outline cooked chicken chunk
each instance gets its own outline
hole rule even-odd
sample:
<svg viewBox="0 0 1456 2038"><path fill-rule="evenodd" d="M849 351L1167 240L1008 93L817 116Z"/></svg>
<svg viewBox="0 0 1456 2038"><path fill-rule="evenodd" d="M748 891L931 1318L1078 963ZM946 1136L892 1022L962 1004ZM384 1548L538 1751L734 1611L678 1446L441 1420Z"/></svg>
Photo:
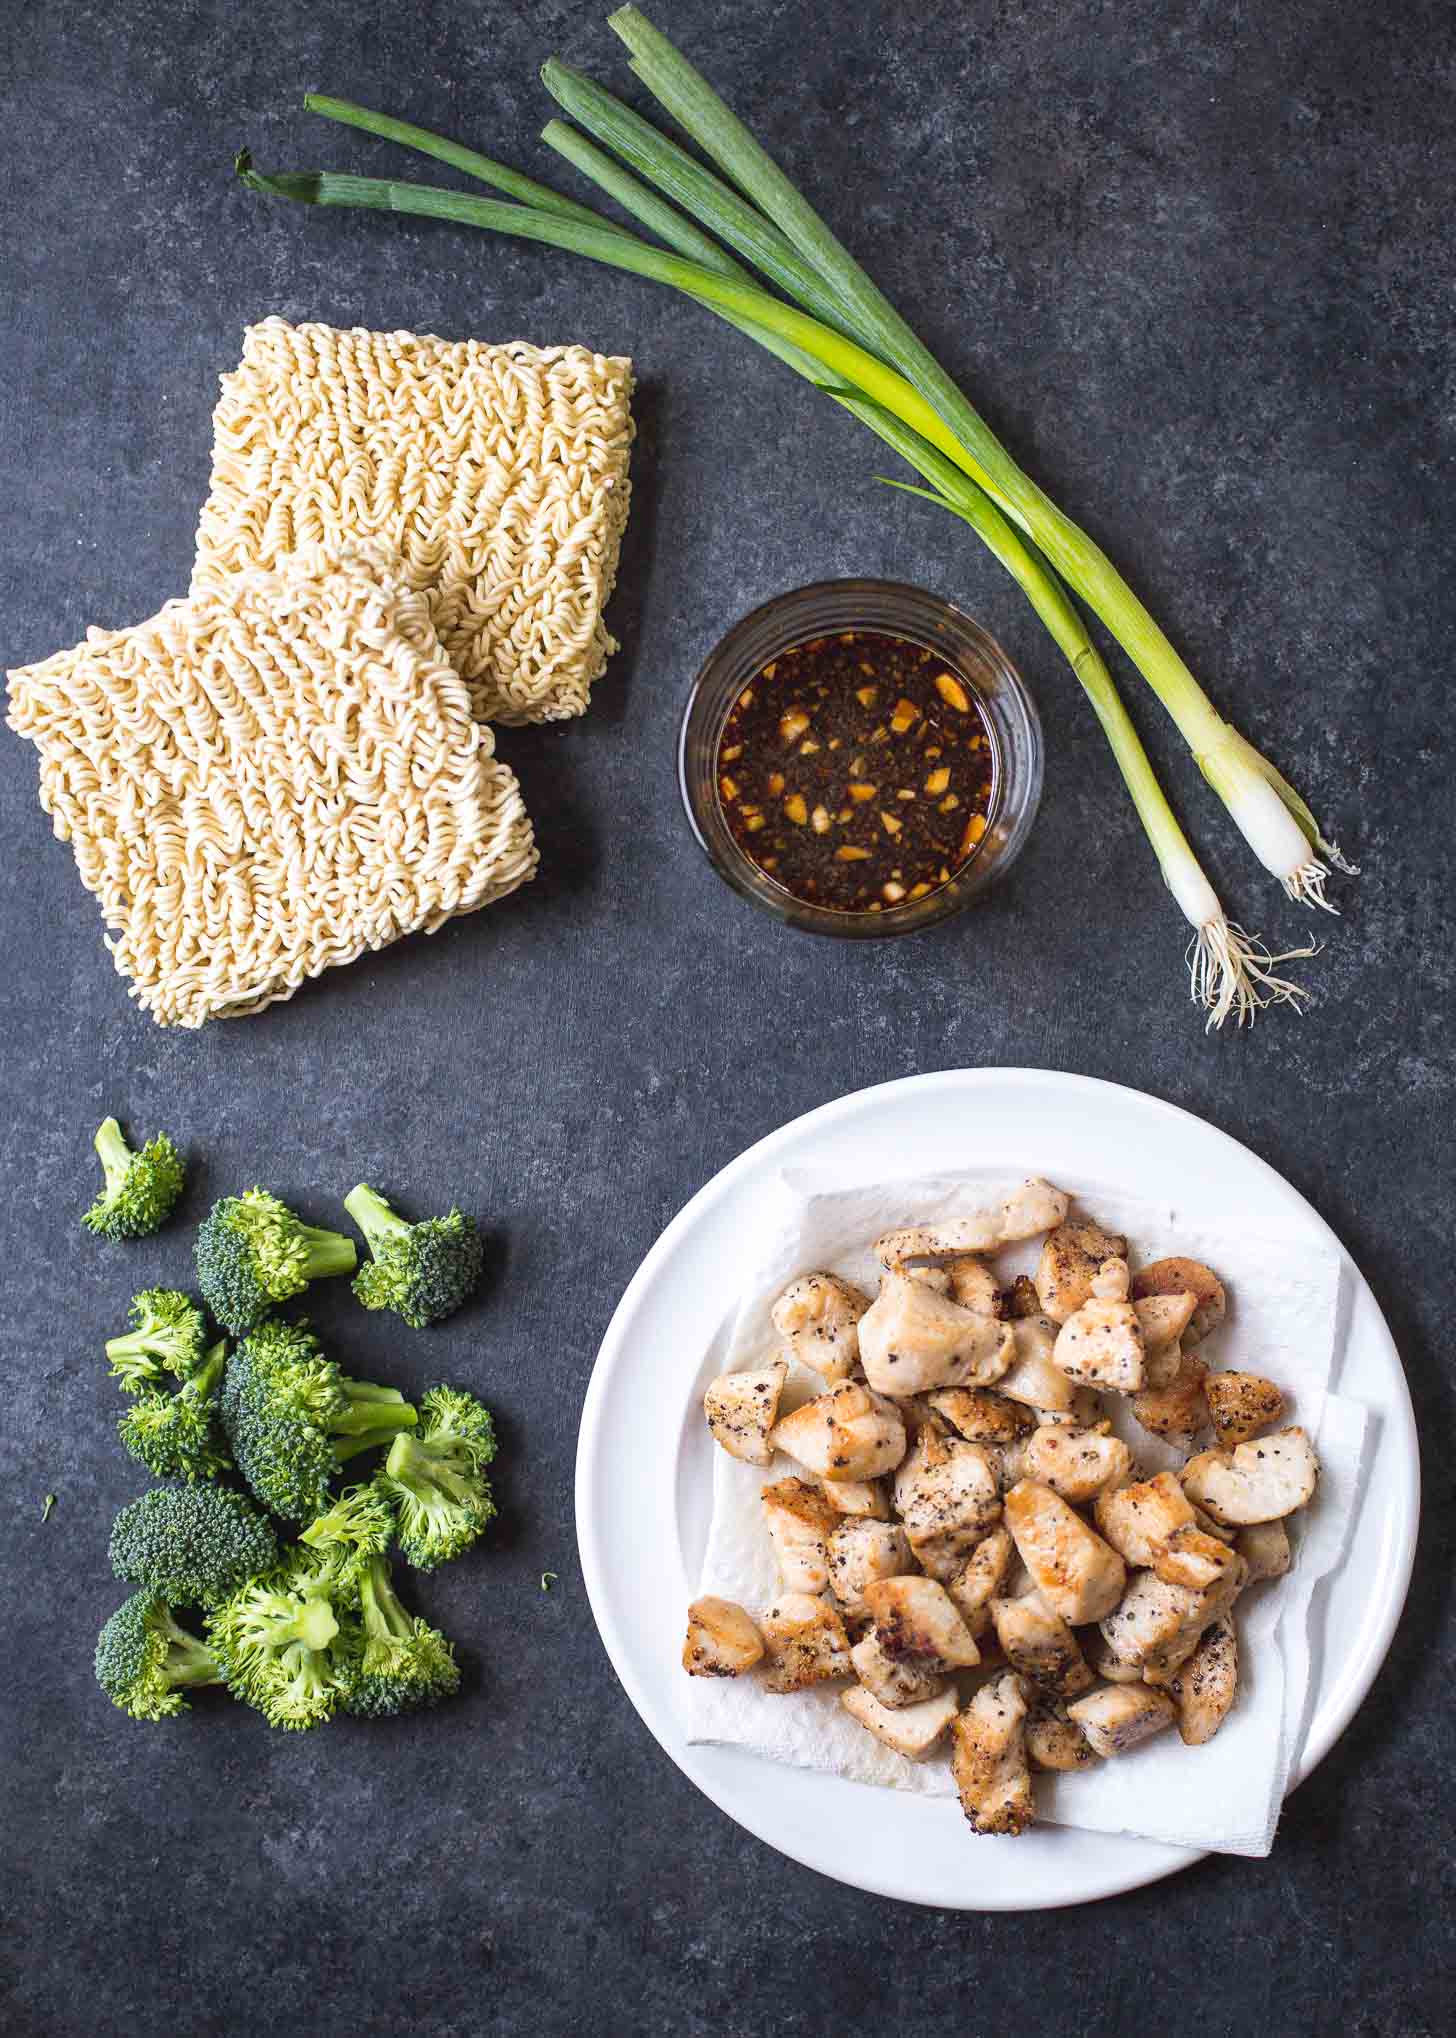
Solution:
<svg viewBox="0 0 1456 2038"><path fill-rule="evenodd" d="M939 1671L977 1665L980 1654L961 1614L940 1583L928 1577L900 1576L868 1584L862 1595L876 1626L877 1639L886 1656L893 1660L909 1660Z"/></svg>
<svg viewBox="0 0 1456 2038"><path fill-rule="evenodd" d="M1024 1727L1026 1751L1032 1767L1040 1770L1065 1772L1087 1767L1095 1759L1094 1752L1078 1725L1070 1719L1065 1704L1043 1690L1032 1694Z"/></svg>
<svg viewBox="0 0 1456 2038"><path fill-rule="evenodd" d="M932 1576L944 1580L954 1577L971 1549L1001 1513L1000 1485L987 1447L940 1437L928 1429L921 1430L895 1475L894 1500L916 1558Z"/></svg>
<svg viewBox="0 0 1456 2038"><path fill-rule="evenodd" d="M1132 1396L1131 1406L1134 1417L1144 1428L1178 1448L1188 1448L1200 1430L1206 1427L1209 1419L1203 1388L1208 1369L1196 1354L1184 1353L1177 1373L1169 1384L1161 1388L1148 1387Z"/></svg>
<svg viewBox="0 0 1456 2038"><path fill-rule="evenodd" d="M1131 1277L1127 1261L1119 1256L1111 1256L1101 1263L1092 1281L1090 1299L1109 1301L1127 1301L1129 1297Z"/></svg>
<svg viewBox="0 0 1456 2038"><path fill-rule="evenodd" d="M1038 1411L1072 1411L1080 1392L1056 1364L1053 1357L1058 1327L1041 1315L1011 1320L1014 1359L995 1387L1003 1396Z"/></svg>
<svg viewBox="0 0 1456 2038"><path fill-rule="evenodd" d="M975 1833L1017 1835L1033 1822L1035 1813L1024 1735L1026 1703L1021 1682L1014 1673L1006 1673L983 1685L953 1724L952 1772L965 1813Z"/></svg>
<svg viewBox="0 0 1456 2038"><path fill-rule="evenodd" d="M1004 1313L1000 1286L994 1274L984 1261L973 1255L963 1255L943 1263L943 1270L947 1276L949 1297L961 1306L981 1314L999 1316Z"/></svg>
<svg viewBox="0 0 1456 2038"><path fill-rule="evenodd" d="M1050 1488L1031 1480L1021 1480L1004 1501L1005 1520L1028 1571L1046 1603L1073 1627L1092 1621L1110 1612L1123 1594L1126 1575L1122 1559Z"/></svg>
<svg viewBox="0 0 1456 2038"><path fill-rule="evenodd" d="M753 1667L764 1655L764 1642L754 1622L740 1604L712 1595L699 1598L689 1607L687 1633L682 1656L683 1665L690 1675L709 1677L733 1677Z"/></svg>
<svg viewBox="0 0 1456 2038"><path fill-rule="evenodd" d="M894 1269L907 1259L940 1258L993 1251L1005 1245L1028 1239L1061 1223L1068 1207L1068 1197L1039 1178L1029 1178L1003 1200L998 1208L978 1211L933 1225L910 1227L884 1234L871 1248L884 1266Z"/></svg>
<svg viewBox="0 0 1456 2038"><path fill-rule="evenodd" d="M1183 1338L1185 1348L1192 1349L1223 1321L1226 1311L1225 1292L1217 1276L1203 1263L1180 1257L1170 1257L1159 1260L1140 1270L1133 1279L1132 1294L1134 1301L1153 1296L1192 1292L1196 1299L1196 1306Z"/></svg>
<svg viewBox="0 0 1456 2038"><path fill-rule="evenodd" d="M1008 1443L1016 1440L1032 1427L1033 1418L1025 1407L994 1390L975 1388L949 1388L935 1391L927 1397L930 1406L965 1440L981 1443Z"/></svg>
<svg viewBox="0 0 1456 2038"><path fill-rule="evenodd" d="M1074 1382L1106 1391L1135 1394L1144 1384L1144 1344L1136 1310L1130 1302L1093 1296L1065 1321L1057 1337L1053 1355L1056 1366Z"/></svg>
<svg viewBox="0 0 1456 2038"><path fill-rule="evenodd" d="M1219 1523L1201 1506L1190 1503L1193 1507L1194 1524L1205 1533L1231 1544L1236 1542L1238 1532L1225 1524Z"/></svg>
<svg viewBox="0 0 1456 2038"><path fill-rule="evenodd" d="M1004 1310L1009 1319L1018 1320L1042 1314L1041 1302L1034 1283L1029 1276L1018 1274L1004 1294Z"/></svg>
<svg viewBox="0 0 1456 2038"><path fill-rule="evenodd" d="M1102 1635L1116 1657L1149 1673L1170 1674L1182 1665L1207 1626L1226 1612L1247 1579L1247 1567L1237 1553L1230 1552L1231 1563L1219 1585L1208 1591L1166 1582L1150 1571L1137 1572L1116 1609L1100 1622Z"/></svg>
<svg viewBox="0 0 1456 2038"><path fill-rule="evenodd" d="M1297 1426L1240 1444L1231 1451L1209 1450L1188 1461L1181 1476L1187 1493L1223 1524L1241 1526L1281 1519L1306 1504L1313 1495L1318 1477L1318 1460L1305 1430Z"/></svg>
<svg viewBox="0 0 1456 2038"><path fill-rule="evenodd" d="M768 1437L777 1419L779 1400L788 1370L786 1363L778 1362L766 1367L727 1373L716 1377L704 1394L704 1410L713 1439L732 1455L747 1463L763 1466L770 1464L774 1453Z"/></svg>
<svg viewBox="0 0 1456 2038"><path fill-rule="evenodd" d="M830 1534L828 1548L828 1572L837 1600L848 1613L856 1615L868 1612L862 1597L865 1586L878 1580L913 1571L914 1559L905 1531L897 1524L866 1519L842 1521Z"/></svg>
<svg viewBox="0 0 1456 2038"><path fill-rule="evenodd" d="M1005 1198L1002 1205L1002 1225L1000 1243L1004 1245L1029 1239L1062 1225L1067 1217L1070 1198L1041 1177L1029 1177Z"/></svg>
<svg viewBox="0 0 1456 2038"><path fill-rule="evenodd" d="M826 1599L804 1594L787 1592L778 1598L760 1624L768 1664L763 1680L766 1691L785 1696L821 1682L852 1675L849 1644L840 1615Z"/></svg>
<svg viewBox="0 0 1456 2038"><path fill-rule="evenodd" d="M1284 1408L1284 1397L1274 1382L1256 1374L1238 1371L1208 1373L1204 1383L1204 1390L1217 1443L1222 1446L1233 1446L1244 1442L1280 1418Z"/></svg>
<svg viewBox="0 0 1456 2038"><path fill-rule="evenodd" d="M1072 1629L1047 1604L1038 1592L1017 1599L993 1598L990 1609L996 1636L1013 1669L1056 1695L1067 1699L1089 1688L1093 1680Z"/></svg>
<svg viewBox="0 0 1456 2038"><path fill-rule="evenodd" d="M1139 1683L1143 1681L1142 1669L1138 1664L1125 1662L1113 1650L1100 1632L1084 1646L1085 1657L1095 1677L1110 1683Z"/></svg>
<svg viewBox="0 0 1456 2038"><path fill-rule="evenodd" d="M1096 1393L1091 1388L1073 1387L1071 1391L1071 1405L1065 1408L1031 1408L1032 1429L1065 1426L1079 1429L1095 1429L1101 1420L1101 1404Z"/></svg>
<svg viewBox="0 0 1456 2038"><path fill-rule="evenodd" d="M1026 1475L1026 1454L1029 1438L1022 1437L1009 1443L979 1446L993 1465L1000 1492L1004 1495Z"/></svg>
<svg viewBox="0 0 1456 2038"><path fill-rule="evenodd" d="M1225 1616L1211 1624L1168 1688L1178 1707L1180 1737L1187 1746L1200 1745L1213 1737L1233 1704L1237 1688L1238 1662L1237 1640L1232 1620Z"/></svg>
<svg viewBox="0 0 1456 2038"><path fill-rule="evenodd" d="M1285 1575L1290 1568L1291 1553L1288 1535L1282 1519L1250 1525L1237 1531L1235 1546L1249 1566L1249 1584Z"/></svg>
<svg viewBox="0 0 1456 2038"><path fill-rule="evenodd" d="M782 1590L787 1593L822 1594L829 1584L829 1539L840 1521L819 1487L792 1476L762 1488L761 1498L764 1520L778 1564Z"/></svg>
<svg viewBox="0 0 1456 2038"><path fill-rule="evenodd" d="M1093 1222L1071 1221L1062 1223L1044 1242L1034 1281L1043 1311L1056 1325L1064 1322L1089 1299L1100 1266L1110 1258L1125 1258L1128 1243L1124 1236L1107 1232Z"/></svg>
<svg viewBox="0 0 1456 2038"><path fill-rule="evenodd" d="M894 1405L858 1382L845 1381L782 1419L771 1433L770 1442L826 1481L869 1481L894 1468L905 1454L906 1438L903 1420Z"/></svg>
<svg viewBox="0 0 1456 2038"><path fill-rule="evenodd" d="M946 1592L961 1613L972 1636L978 1639L990 1624L990 1602L1001 1587L1013 1557L1014 1547L1008 1531L1000 1526L985 1536L972 1550L959 1572L946 1583Z"/></svg>
<svg viewBox="0 0 1456 2038"><path fill-rule="evenodd" d="M772 1321L795 1358L833 1384L851 1375L859 1361L858 1322L869 1307L869 1298L848 1282L830 1273L814 1272L796 1279L779 1297L772 1308Z"/></svg>
<svg viewBox="0 0 1456 2038"><path fill-rule="evenodd" d="M867 1381L880 1393L907 1396L946 1386L993 1384L1010 1366L1014 1348L1010 1327L991 1317L964 1308L920 1282L892 1270L884 1276L879 1296L859 1324L860 1353Z"/></svg>
<svg viewBox="0 0 1456 2038"><path fill-rule="evenodd" d="M1099 1531L1130 1567L1151 1568L1175 1531L1195 1524L1194 1512L1174 1474L1165 1471L1147 1480L1104 1492L1097 1497L1094 1512Z"/></svg>
<svg viewBox="0 0 1456 2038"><path fill-rule="evenodd" d="M1106 1757L1118 1756L1172 1724L1178 1715L1174 1702L1160 1691L1133 1685L1113 1685L1089 1694L1068 1706L1069 1717L1078 1725L1096 1754Z"/></svg>
<svg viewBox="0 0 1456 2038"><path fill-rule="evenodd" d="M1184 1586L1201 1593L1219 1592L1233 1573L1248 1571L1245 1562L1233 1547L1193 1526L1184 1526L1175 1531L1156 1557L1153 1568L1155 1575L1167 1583Z"/></svg>
<svg viewBox="0 0 1456 2038"><path fill-rule="evenodd" d="M881 1481L834 1480L822 1482L825 1498L838 1514L850 1517L887 1520L891 1517L889 1500Z"/></svg>
<svg viewBox="0 0 1456 2038"><path fill-rule="evenodd" d="M1103 1425L1095 1431L1066 1425L1040 1426L1025 1443L1022 1459L1023 1476L1039 1481L1075 1505L1090 1501L1105 1488L1119 1484L1130 1476L1133 1462L1130 1448Z"/></svg>
<svg viewBox="0 0 1456 2038"><path fill-rule="evenodd" d="M1143 1298L1133 1302L1144 1341L1144 1380L1147 1387L1158 1388L1170 1385L1179 1372L1183 1356L1182 1334L1194 1311L1196 1299L1190 1292L1176 1295Z"/></svg>
<svg viewBox="0 0 1456 2038"><path fill-rule="evenodd" d="M865 1686L857 1686L841 1694L841 1703L852 1716L886 1746L911 1761L922 1761L934 1750L957 1714L958 1697L949 1686L939 1694L895 1711L884 1707Z"/></svg>
<svg viewBox="0 0 1456 2038"><path fill-rule="evenodd" d="M872 1629L851 1650L852 1666L861 1683L880 1705L890 1710L902 1710L939 1695L946 1686L935 1664L912 1658L895 1658L886 1653L878 1630Z"/></svg>

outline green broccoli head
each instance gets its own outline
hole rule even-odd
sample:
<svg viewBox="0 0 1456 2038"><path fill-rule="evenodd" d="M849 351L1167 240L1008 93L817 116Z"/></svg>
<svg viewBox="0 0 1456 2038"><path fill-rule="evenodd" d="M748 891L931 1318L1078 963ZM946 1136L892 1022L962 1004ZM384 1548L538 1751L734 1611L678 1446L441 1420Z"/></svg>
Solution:
<svg viewBox="0 0 1456 2038"><path fill-rule="evenodd" d="M144 1388L118 1422L118 1436L125 1449L158 1479L181 1478L191 1481L211 1478L231 1467L218 1430L219 1394L227 1352L226 1340L219 1340L209 1351L200 1370L175 1393L154 1387Z"/></svg>
<svg viewBox="0 0 1456 2038"><path fill-rule="evenodd" d="M460 1675L449 1640L421 1618L410 1616L393 1590L389 1564L377 1554L366 1561L359 1572L360 1615L363 1640L355 1676L344 1700L345 1710L359 1717L384 1718L434 1704L458 1691Z"/></svg>
<svg viewBox="0 0 1456 2038"><path fill-rule="evenodd" d="M99 1684L114 1705L137 1720L159 1720L190 1709L181 1693L191 1687L221 1683L221 1668L211 1648L177 1624L167 1604L152 1594L141 1590L125 1602L100 1629L95 1655L95 1673Z"/></svg>
<svg viewBox="0 0 1456 2038"><path fill-rule="evenodd" d="M158 1382L166 1372L187 1380L203 1362L206 1349L206 1326L202 1312L184 1292L158 1288L142 1291L134 1297L129 1311L133 1327L128 1333L107 1341L105 1348L111 1371L127 1393L138 1393L144 1386Z"/></svg>
<svg viewBox="0 0 1456 2038"><path fill-rule="evenodd" d="M274 1571L248 1581L208 1617L208 1632L223 1678L232 1694L260 1711L273 1727L304 1731L332 1717L355 1678L363 1638L357 1620L338 1617L353 1612L358 1586L352 1571L342 1573L314 1562L310 1553L294 1549Z"/></svg>
<svg viewBox="0 0 1456 2038"><path fill-rule="evenodd" d="M214 1605L235 1590L245 1579L272 1568L278 1560L277 1540L271 1525L243 1494L212 1485L174 1486L156 1487L120 1511L113 1526L109 1553L115 1575L140 1586L171 1604Z"/></svg>
<svg viewBox="0 0 1456 2038"><path fill-rule="evenodd" d="M359 1560L383 1553L393 1539L395 1528L393 1504L374 1481L346 1489L303 1531L299 1541L330 1561L357 1564Z"/></svg>
<svg viewBox="0 0 1456 2038"><path fill-rule="evenodd" d="M220 1405L223 1429L238 1467L257 1498L278 1515L297 1522L309 1522L329 1509L329 1484L340 1464L359 1452L385 1443L417 1421L417 1411L396 1391L346 1377L326 1355L307 1323L289 1324L274 1319L260 1324L233 1352L227 1363Z"/></svg>
<svg viewBox="0 0 1456 2038"><path fill-rule="evenodd" d="M94 1146L104 1169L105 1186L81 1221L94 1233L114 1239L136 1238L155 1232L169 1216L184 1187L184 1167L179 1152L167 1135L158 1135L136 1153L128 1147L117 1119L108 1117L95 1134Z"/></svg>
<svg viewBox="0 0 1456 2038"><path fill-rule="evenodd" d="M396 1437L378 1482L397 1507L399 1544L410 1564L427 1571L460 1554L476 1541L497 1511L484 1468L494 1457L496 1448L491 1414L482 1404L463 1391L439 1385L421 1397L419 1431Z"/></svg>
<svg viewBox="0 0 1456 2038"><path fill-rule="evenodd" d="M273 1310L275 1305L302 1291L315 1279L354 1272L358 1256L353 1241L342 1234L304 1224L284 1203L258 1187L242 1196L219 1200L199 1228L195 1248L199 1287L215 1319L237 1335L244 1335Z"/></svg>
<svg viewBox="0 0 1456 2038"><path fill-rule="evenodd" d="M345 1200L345 1207L364 1234L371 1254L352 1285L355 1295L367 1309L393 1309L410 1327L423 1328L458 1309L478 1284L483 1262L483 1247L475 1221L453 1208L447 1216L410 1224L396 1214L382 1196L362 1183Z"/></svg>

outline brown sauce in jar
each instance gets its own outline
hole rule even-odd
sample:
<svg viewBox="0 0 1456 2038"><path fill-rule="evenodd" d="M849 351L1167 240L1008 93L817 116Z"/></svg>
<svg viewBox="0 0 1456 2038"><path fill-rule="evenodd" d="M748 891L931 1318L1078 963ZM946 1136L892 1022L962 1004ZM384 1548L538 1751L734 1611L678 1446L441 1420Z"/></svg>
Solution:
<svg viewBox="0 0 1456 2038"><path fill-rule="evenodd" d="M986 829L992 789L992 742L973 689L939 654L886 632L855 630L814 638L776 655L743 689L725 721L717 757L717 788L728 829L744 854L781 888L808 904L843 912L881 912L924 897L948 882L975 851Z"/></svg>

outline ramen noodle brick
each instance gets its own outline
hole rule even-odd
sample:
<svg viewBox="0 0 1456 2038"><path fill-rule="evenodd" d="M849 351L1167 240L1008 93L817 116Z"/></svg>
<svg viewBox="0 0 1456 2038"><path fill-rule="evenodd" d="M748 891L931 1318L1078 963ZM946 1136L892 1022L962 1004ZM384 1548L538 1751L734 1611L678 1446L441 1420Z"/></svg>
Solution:
<svg viewBox="0 0 1456 2038"><path fill-rule="evenodd" d="M171 602L147 622L114 632L91 631L80 646L9 674L10 726L39 750L41 802L101 907L115 966L157 1022L187 1026L261 1010L328 968L501 898L534 875L538 855L515 775L494 756L494 735L472 717L467 690L443 656L424 595L406 585L398 562L373 546L304 552L277 573L246 573L197 599Z"/></svg>
<svg viewBox="0 0 1456 2038"><path fill-rule="evenodd" d="M603 626L629 503L631 363L576 347L543 349L289 323L274 317L248 329L240 368L221 377L210 493L201 515L191 594L207 594L240 569L275 569L286 554L307 544L372 540L399 554L412 587L425 591L445 653L468 684L476 717L506 723L545 722L580 715L615 643Z"/></svg>

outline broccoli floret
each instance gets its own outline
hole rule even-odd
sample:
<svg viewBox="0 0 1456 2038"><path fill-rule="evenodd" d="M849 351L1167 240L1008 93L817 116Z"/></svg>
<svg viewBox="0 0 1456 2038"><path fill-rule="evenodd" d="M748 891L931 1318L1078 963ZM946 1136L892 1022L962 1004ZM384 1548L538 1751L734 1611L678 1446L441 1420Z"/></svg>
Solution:
<svg viewBox="0 0 1456 2038"><path fill-rule="evenodd" d="M218 1201L199 1229L195 1246L198 1281L205 1299L216 1320L237 1335L245 1334L273 1310L275 1305L304 1290L312 1280L354 1272L358 1253L352 1240L343 1234L306 1225L281 1201L257 1187L243 1195Z"/></svg>
<svg viewBox="0 0 1456 2038"><path fill-rule="evenodd" d="M185 1185L183 1163L176 1147L166 1135L158 1135L135 1154L127 1145L117 1119L108 1116L96 1132L94 1144L104 1170L105 1186L81 1221L93 1232L114 1239L129 1239L154 1233L171 1213Z"/></svg>
<svg viewBox="0 0 1456 2038"><path fill-rule="evenodd" d="M208 1617L209 1636L229 1691L261 1712L273 1727L306 1730L330 1718L356 1677L363 1636L356 1621L337 1617L351 1609L358 1596L353 1572L339 1573L311 1561L309 1554L295 1549L273 1573L249 1581Z"/></svg>
<svg viewBox="0 0 1456 2038"><path fill-rule="evenodd" d="M385 1552L394 1536L395 1522L392 1503L373 1481L347 1489L300 1535L300 1542L330 1561L352 1563Z"/></svg>
<svg viewBox="0 0 1456 2038"><path fill-rule="evenodd" d="M396 1214L382 1196L362 1183L345 1200L345 1207L365 1236L371 1257L360 1270L352 1285L354 1294L367 1309L393 1309L411 1327L422 1328L449 1315L465 1301L478 1283L483 1263L483 1246L474 1220L453 1208L447 1216L410 1224Z"/></svg>
<svg viewBox="0 0 1456 2038"><path fill-rule="evenodd" d="M209 1351L200 1370L176 1393L153 1387L144 1389L118 1422L118 1435L125 1449L158 1479L183 1478L189 1481L211 1478L231 1467L231 1460L222 1448L218 1429L219 1393L227 1352L226 1340L219 1340Z"/></svg>
<svg viewBox="0 0 1456 2038"><path fill-rule="evenodd" d="M326 1356L307 1323L289 1324L274 1320L263 1323L234 1350L227 1363L221 1400L221 1421L236 1463L257 1498L278 1515L297 1522L311 1521L329 1507L329 1483L341 1463L415 1425L418 1412L395 1390L348 1378Z"/></svg>
<svg viewBox="0 0 1456 2038"><path fill-rule="evenodd" d="M248 1578L271 1569L278 1561L278 1546L272 1526L244 1495L214 1485L156 1487L119 1511L112 1530L109 1553L115 1575L140 1586L171 1604L216 1605Z"/></svg>
<svg viewBox="0 0 1456 2038"><path fill-rule="evenodd" d="M496 1455L493 1423L489 1411L469 1394L442 1385L426 1392L421 1399L419 1432L396 1438L378 1482L397 1507L400 1546L410 1564L427 1571L460 1554L476 1541L496 1512L485 1467Z"/></svg>
<svg viewBox="0 0 1456 2038"><path fill-rule="evenodd" d="M129 1309L134 1328L126 1334L107 1341L105 1348L111 1371L127 1393L136 1393L168 1372L187 1380L203 1361L206 1344L206 1328L203 1314L185 1293L160 1288L143 1291L135 1296Z"/></svg>
<svg viewBox="0 0 1456 2038"><path fill-rule="evenodd" d="M95 1673L99 1684L115 1706L138 1720L158 1720L190 1710L181 1693L187 1688L222 1683L221 1668L211 1648L177 1623L165 1602L143 1590L129 1599L111 1616L100 1631L95 1654Z"/></svg>
<svg viewBox="0 0 1456 2038"><path fill-rule="evenodd" d="M410 1615L394 1593L388 1561L375 1554L359 1570L359 1593L363 1644L355 1677L344 1700L345 1710L360 1717L383 1718L437 1703L457 1692L461 1676L448 1639L422 1619Z"/></svg>

